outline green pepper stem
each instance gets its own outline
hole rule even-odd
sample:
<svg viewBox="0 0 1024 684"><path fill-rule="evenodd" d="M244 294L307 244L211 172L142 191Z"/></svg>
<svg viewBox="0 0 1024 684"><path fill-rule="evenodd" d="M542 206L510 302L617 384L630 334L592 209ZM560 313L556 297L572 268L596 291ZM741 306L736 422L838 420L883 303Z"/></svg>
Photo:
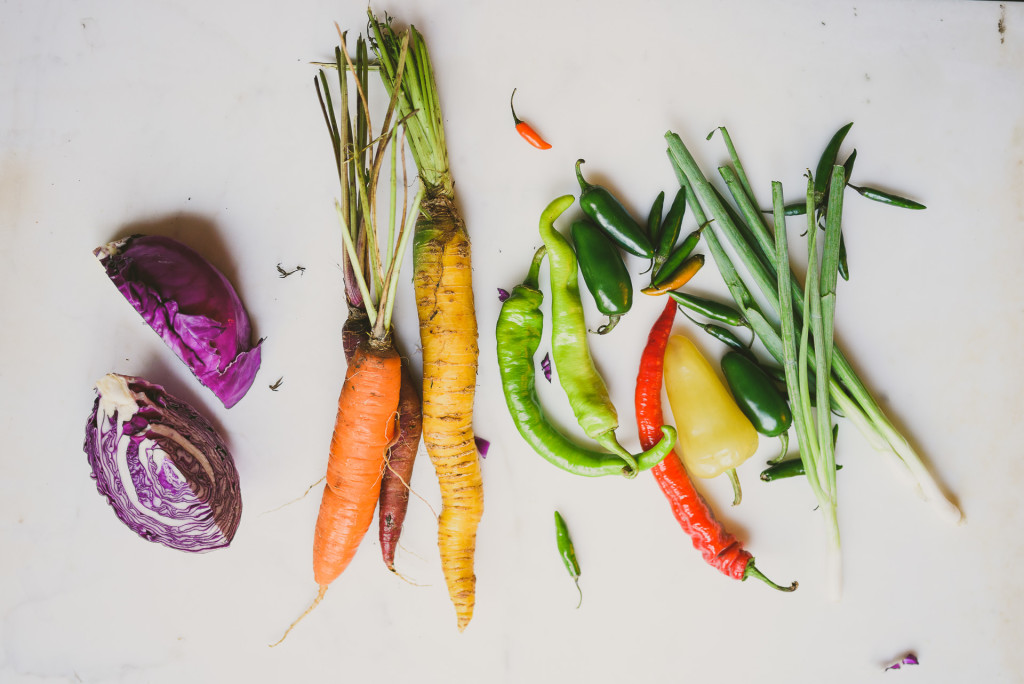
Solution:
<svg viewBox="0 0 1024 684"><path fill-rule="evenodd" d="M546 246L542 245L535 253L532 260L530 268L527 275L522 284L524 286L533 289L538 289L539 285L539 274L542 263L547 251Z"/></svg>
<svg viewBox="0 0 1024 684"><path fill-rule="evenodd" d="M596 441L607 450L621 457L626 462L629 472L626 477L635 477L638 471L638 464L636 458L617 442L614 431L610 430L596 437Z"/></svg>
<svg viewBox="0 0 1024 684"><path fill-rule="evenodd" d="M740 482L735 468L727 470L727 474L733 489L733 500L732 505L737 506L741 503L742 497L742 492Z"/></svg>
<svg viewBox="0 0 1024 684"><path fill-rule="evenodd" d="M580 168L581 164L585 163L585 159L577 159L575 167L576 175L582 191L585 191L592 185L585 181Z"/></svg>
<svg viewBox="0 0 1024 684"><path fill-rule="evenodd" d="M797 581L793 581L789 586L782 586L772 581L757 569L754 562L754 558L750 558L745 567L742 581L746 581L749 577L754 577L762 581L773 588L780 591L787 592L795 591L799 586Z"/></svg>
<svg viewBox="0 0 1024 684"><path fill-rule="evenodd" d="M622 316L620 315L609 315L607 323L603 324L596 329L596 334L603 335L609 333L615 328Z"/></svg>

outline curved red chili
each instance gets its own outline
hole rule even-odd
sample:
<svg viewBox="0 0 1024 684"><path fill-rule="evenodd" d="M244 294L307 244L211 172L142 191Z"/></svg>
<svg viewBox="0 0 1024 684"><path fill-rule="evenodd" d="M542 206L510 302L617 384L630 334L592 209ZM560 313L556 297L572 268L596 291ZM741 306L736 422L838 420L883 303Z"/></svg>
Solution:
<svg viewBox="0 0 1024 684"><path fill-rule="evenodd" d="M550 149L551 145L547 142L527 123L518 118L515 112L513 101L516 90L514 88L510 102L516 130L525 140L538 149Z"/></svg>
<svg viewBox="0 0 1024 684"><path fill-rule="evenodd" d="M660 463L651 469L676 518L706 562L728 576L740 580L755 576L774 588L784 591L791 591L797 588L797 581L786 587L777 585L762 574L756 567L752 556L732 534L728 533L718 521L704 499L694 487L678 455L673 451ZM653 326L641 358L635 393L635 404L639 438L645 449L660 439L663 413L662 404L662 379L665 351L675 317L676 303L669 298L664 310Z"/></svg>

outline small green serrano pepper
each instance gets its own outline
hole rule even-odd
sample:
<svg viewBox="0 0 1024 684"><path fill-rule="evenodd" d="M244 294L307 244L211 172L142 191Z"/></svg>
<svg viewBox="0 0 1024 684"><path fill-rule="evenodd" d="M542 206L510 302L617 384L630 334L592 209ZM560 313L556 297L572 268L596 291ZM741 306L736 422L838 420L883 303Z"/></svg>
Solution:
<svg viewBox="0 0 1024 684"><path fill-rule="evenodd" d="M568 573L575 583L579 594L579 601L577 607L578 609L582 602L582 591L579 585L579 578L581 574L573 543L566 524L560 513L556 510L554 513L556 534L556 543L559 554Z"/></svg>
<svg viewBox="0 0 1024 684"><path fill-rule="evenodd" d="M806 472L801 458L792 458L786 460L780 461L771 465L760 473L760 479L766 482L803 475ZM836 464L837 471L842 469L842 465Z"/></svg>
<svg viewBox="0 0 1024 684"><path fill-rule="evenodd" d="M631 278L617 246L596 226L588 220L584 219L573 223L570 232L585 284L593 297L598 310L609 317L609 321L597 329L597 334L606 334L614 328L622 316L629 311L632 305L633 288Z"/></svg>
<svg viewBox="0 0 1024 684"><path fill-rule="evenodd" d="M652 242L657 241L662 221L662 215L665 196L665 192L661 191L653 203L648 216L647 232Z"/></svg>
<svg viewBox="0 0 1024 684"><path fill-rule="evenodd" d="M723 303L713 300L678 291L671 291L669 296L682 306L713 320L729 325L745 327L750 326L742 314L736 309Z"/></svg>
<svg viewBox="0 0 1024 684"><path fill-rule="evenodd" d="M671 252L656 270L656 273L652 279L652 287L661 287L676 273L685 261L689 258L699 241L703 230L708 224L704 225L691 232L676 249Z"/></svg>
<svg viewBox="0 0 1024 684"><path fill-rule="evenodd" d="M609 451L619 454L633 472L637 466L636 458L617 443L614 430L618 427L617 414L604 381L594 365L587 339L587 328L578 283L578 261L570 243L554 226L554 221L576 201L572 195L565 195L552 201L542 213L539 224L540 235L547 249L552 297L552 356L562 387L566 394L577 421L587 436Z"/></svg>
<svg viewBox="0 0 1024 684"><path fill-rule="evenodd" d="M865 197L872 200L893 206L916 210L924 210L926 206L913 200L890 193L884 191L879 189L865 186L857 186L847 183L848 187L852 188L860 194Z"/></svg>
<svg viewBox="0 0 1024 684"><path fill-rule="evenodd" d="M619 455L583 448L566 437L548 421L536 393L534 358L541 341L543 330L542 295L538 285L539 271L547 249L542 246L535 254L528 274L523 283L515 287L503 304L498 319L496 331L497 357L503 391L510 414L520 434L535 452L550 463L574 475L589 477L634 475ZM672 438L661 441L656 448L642 454L637 458L639 471L649 469L664 459L675 444L675 430L665 425L662 433Z"/></svg>
<svg viewBox="0 0 1024 684"><path fill-rule="evenodd" d="M583 212L611 237L614 241L631 254L649 259L654 257L655 252L650 239L644 231L616 197L604 187L588 183L583 177L580 167L585 161L579 158L576 163L576 175L581 188L580 205Z"/></svg>
<svg viewBox="0 0 1024 684"><path fill-rule="evenodd" d="M674 249L681 232L681 228L686 206L686 193L685 186L681 186L675 196L662 225L656 244L655 263L656 268L667 259Z"/></svg>

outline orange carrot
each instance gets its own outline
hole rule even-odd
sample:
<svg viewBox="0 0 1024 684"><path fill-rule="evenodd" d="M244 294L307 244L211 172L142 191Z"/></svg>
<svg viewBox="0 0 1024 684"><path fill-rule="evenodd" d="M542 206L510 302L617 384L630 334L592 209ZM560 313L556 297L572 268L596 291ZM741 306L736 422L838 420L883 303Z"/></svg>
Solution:
<svg viewBox="0 0 1024 684"><path fill-rule="evenodd" d="M380 347L364 342L357 348L347 369L345 382L339 399L337 417L331 443L327 472L327 483L316 527L314 541L314 578L321 589L337 578L350 562L372 521L380 491L382 470L385 466L387 451L395 435L395 421L401 384L401 359L392 346Z"/></svg>

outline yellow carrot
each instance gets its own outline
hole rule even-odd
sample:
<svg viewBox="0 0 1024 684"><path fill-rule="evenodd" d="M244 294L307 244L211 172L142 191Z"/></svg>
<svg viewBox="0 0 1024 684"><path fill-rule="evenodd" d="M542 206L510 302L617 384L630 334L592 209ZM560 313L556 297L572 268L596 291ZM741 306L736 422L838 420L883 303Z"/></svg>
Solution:
<svg viewBox="0 0 1024 684"><path fill-rule="evenodd" d="M421 35L411 26L399 35L392 29L393 19L381 22L369 11L370 27L380 67L378 71L388 91L394 93L403 37L408 39L406 75L397 86L403 95L398 108L409 133L410 150L425 188L421 214L417 220L413 250L413 275L423 357L423 442L437 474L443 505L438 524L438 542L442 568L461 632L471 620L475 604L474 559L477 529L483 510L482 476L472 426L478 355L477 329L472 288L470 241L454 200L454 183L449 170L442 116L430 58Z"/></svg>

